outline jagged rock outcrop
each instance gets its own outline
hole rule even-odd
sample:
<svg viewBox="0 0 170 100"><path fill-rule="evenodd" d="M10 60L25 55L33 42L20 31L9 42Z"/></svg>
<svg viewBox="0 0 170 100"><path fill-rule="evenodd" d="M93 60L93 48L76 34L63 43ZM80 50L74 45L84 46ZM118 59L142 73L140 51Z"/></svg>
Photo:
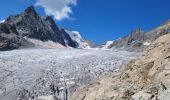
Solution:
<svg viewBox="0 0 170 100"><path fill-rule="evenodd" d="M58 43L64 46L68 46L76 48L78 46L77 43L78 42L73 41L70 37L63 29L59 29L55 23L51 16L48 16L42 17L39 15L38 15L33 6L29 6L25 11L20 14L14 16L10 16L2 23L0 23L0 50L6 50L15 49L20 47L23 46L24 43L26 47L27 47L27 44L31 45L30 41L27 41L27 39L34 39L39 40L44 42L47 41L51 41L55 43ZM24 41L26 42L23 43L23 40ZM32 45L34 44L33 42Z"/></svg>
<svg viewBox="0 0 170 100"><path fill-rule="evenodd" d="M82 87L78 89L72 94L71 99L72 100L169 100L170 96L170 80L169 82L170 76L170 46L170 42L169 37L170 39L170 34L167 34L160 37L149 46L144 52L142 56L129 62L125 67L124 71L120 74L116 75L114 74L111 76L106 76L98 81L94 82L91 84Z"/></svg>
<svg viewBox="0 0 170 100"><path fill-rule="evenodd" d="M124 37L114 41L112 44L109 45L107 49L109 49L114 48L114 47L119 49L121 50L136 51L142 51L149 45L159 37L163 35L168 34L170 31L170 22L169 20L160 26L148 32L144 32L139 28L131 32L131 33Z"/></svg>

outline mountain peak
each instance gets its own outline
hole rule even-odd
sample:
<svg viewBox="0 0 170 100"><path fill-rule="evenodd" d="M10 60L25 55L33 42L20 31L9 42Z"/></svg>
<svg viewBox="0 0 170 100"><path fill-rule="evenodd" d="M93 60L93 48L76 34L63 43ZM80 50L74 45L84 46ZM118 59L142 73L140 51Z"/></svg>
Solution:
<svg viewBox="0 0 170 100"><path fill-rule="evenodd" d="M8 35L4 37L4 35L0 34L0 40L3 40L1 39L2 35L4 38L3 41L0 41L0 44L4 44L4 46L2 48L0 45L0 50L8 50L16 48L16 49L23 45L25 46L24 42L30 42L34 45L38 44L34 41L29 41L32 39L44 42L53 41L51 42L62 44L60 45L76 48L78 47L78 43L72 39L68 33L63 30L65 29L59 29L51 16L40 16L36 11L34 8L34 6L31 6L27 8L26 7L25 11L20 14L14 15L7 18L5 23L1 23L0 26L0 32L6 35ZM9 41L8 43L4 43L7 41ZM9 35L11 36L9 38L8 34ZM13 44L15 45L11 45L11 43ZM17 47L15 46L16 44L17 46ZM12 41L15 40L17 41ZM19 41L22 40L24 41Z"/></svg>
<svg viewBox="0 0 170 100"><path fill-rule="evenodd" d="M37 14L35 9L34 6L30 6L26 8L24 12L25 13L32 13Z"/></svg>
<svg viewBox="0 0 170 100"><path fill-rule="evenodd" d="M142 33L142 29L138 27L138 28L135 29L131 32L134 33Z"/></svg>

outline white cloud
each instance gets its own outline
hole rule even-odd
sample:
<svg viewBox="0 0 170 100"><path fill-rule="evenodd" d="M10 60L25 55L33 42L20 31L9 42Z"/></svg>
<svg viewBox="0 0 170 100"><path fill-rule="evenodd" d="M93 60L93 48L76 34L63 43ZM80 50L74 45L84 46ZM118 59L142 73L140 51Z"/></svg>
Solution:
<svg viewBox="0 0 170 100"><path fill-rule="evenodd" d="M56 20L68 19L72 19L70 16L70 14L73 14L72 9L73 6L76 6L77 2L77 0L37 0L37 2L35 4L36 6L40 6L44 8L45 12L47 15L51 15L55 17Z"/></svg>

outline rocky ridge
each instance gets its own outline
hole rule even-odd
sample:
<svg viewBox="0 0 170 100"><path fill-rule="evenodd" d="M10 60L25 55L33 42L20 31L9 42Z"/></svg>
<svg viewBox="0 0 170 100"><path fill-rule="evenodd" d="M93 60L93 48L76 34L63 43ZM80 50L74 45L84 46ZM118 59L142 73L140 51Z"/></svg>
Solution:
<svg viewBox="0 0 170 100"><path fill-rule="evenodd" d="M165 23L158 27L148 32L145 32L143 31L139 28L136 29L129 34L124 37L114 41L114 42L107 47L107 49L109 49L116 48L121 50L136 51L142 51L147 47L154 41L159 37L163 35L168 34L170 31L170 22L169 20L165 22Z"/></svg>

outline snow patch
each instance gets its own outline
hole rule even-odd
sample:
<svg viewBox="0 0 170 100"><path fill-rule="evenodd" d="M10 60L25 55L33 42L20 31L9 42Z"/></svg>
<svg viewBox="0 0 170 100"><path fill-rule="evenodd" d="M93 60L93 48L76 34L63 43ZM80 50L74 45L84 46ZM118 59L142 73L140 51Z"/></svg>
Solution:
<svg viewBox="0 0 170 100"><path fill-rule="evenodd" d="M106 45L109 45L113 43L113 41L107 41Z"/></svg>
<svg viewBox="0 0 170 100"><path fill-rule="evenodd" d="M148 46L151 44L148 42L144 42L143 45Z"/></svg>
<svg viewBox="0 0 170 100"><path fill-rule="evenodd" d="M38 99L43 100L54 100L54 97L51 95L47 96L42 96L38 97Z"/></svg>
<svg viewBox="0 0 170 100"><path fill-rule="evenodd" d="M0 23L4 23L5 21L6 20L1 20Z"/></svg>

